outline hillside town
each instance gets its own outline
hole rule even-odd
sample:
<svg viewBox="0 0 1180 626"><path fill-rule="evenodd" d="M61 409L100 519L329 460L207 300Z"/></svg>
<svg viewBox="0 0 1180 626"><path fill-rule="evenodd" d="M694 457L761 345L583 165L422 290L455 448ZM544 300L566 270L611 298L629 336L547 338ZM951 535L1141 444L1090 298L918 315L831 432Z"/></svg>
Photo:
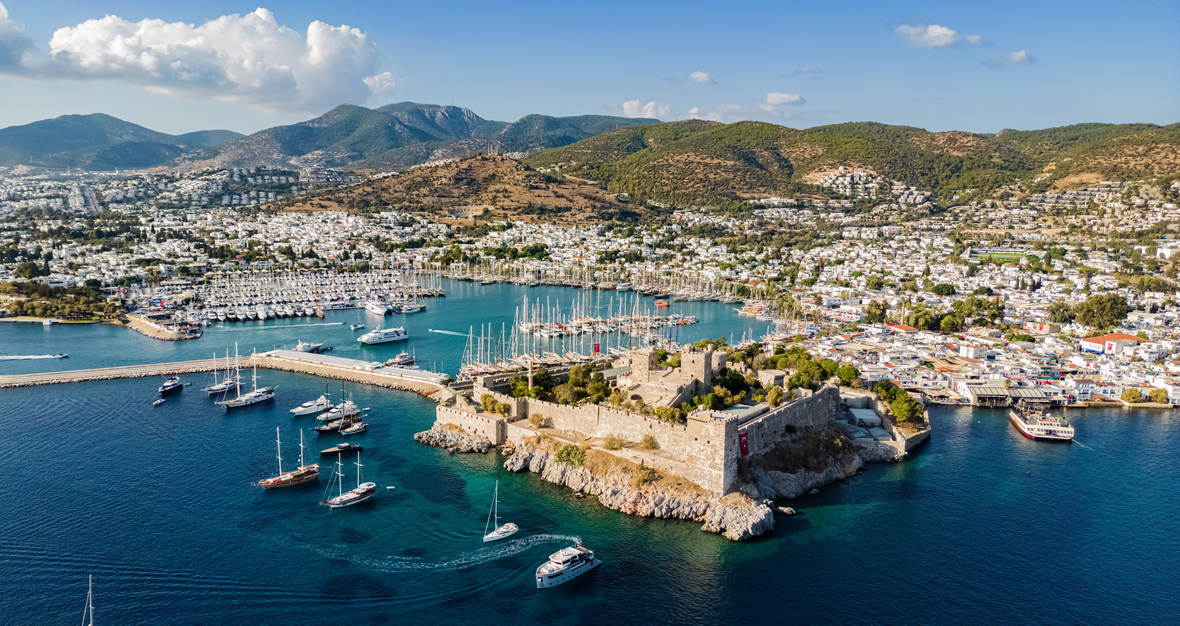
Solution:
<svg viewBox="0 0 1180 626"><path fill-rule="evenodd" d="M1180 308L1176 306L1175 229L1180 228L1179 181L1102 181L1075 191L1032 193L1019 184L1002 188L997 198L977 198L941 210L930 194L858 169L841 168L820 178L820 183L848 199L814 200L767 198L736 214L687 207L658 222L587 224L574 227L499 219L493 214L460 219L422 213L283 212L281 198L359 181L356 174L235 168L191 174L20 176L8 171L0 186L0 282L34 281L61 288L95 287L129 305L188 290L187 286L242 272L353 272L405 270L456 278L670 293L673 299L743 301L741 312L767 322L766 347L785 339L801 342L814 354L856 367L865 386L886 380L947 403L1005 404L1023 394L1040 394L1057 405L1138 398L1180 403ZM868 212L852 206L871 198ZM917 219L904 219L912 209L922 209Z"/></svg>

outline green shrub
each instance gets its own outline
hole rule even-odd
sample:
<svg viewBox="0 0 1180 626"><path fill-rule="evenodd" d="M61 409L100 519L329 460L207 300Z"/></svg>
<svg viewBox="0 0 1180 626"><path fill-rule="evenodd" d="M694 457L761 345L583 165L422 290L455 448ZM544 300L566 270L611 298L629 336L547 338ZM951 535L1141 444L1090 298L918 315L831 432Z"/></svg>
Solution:
<svg viewBox="0 0 1180 626"><path fill-rule="evenodd" d="M1128 389L1123 392L1121 398L1122 400L1129 403L1137 403L1142 402L1142 395L1138 389Z"/></svg>
<svg viewBox="0 0 1180 626"><path fill-rule="evenodd" d="M620 438L614 435L608 435L604 441L604 447L608 450L616 451L622 449L624 445L624 441Z"/></svg>
<svg viewBox="0 0 1180 626"><path fill-rule="evenodd" d="M634 485L637 487L641 487L645 484L658 479L658 473L652 468L645 465L641 465L634 480Z"/></svg>
<svg viewBox="0 0 1180 626"><path fill-rule="evenodd" d="M529 419L529 423L535 428L539 429L544 425L545 421L544 416L538 413L533 413Z"/></svg>
<svg viewBox="0 0 1180 626"><path fill-rule="evenodd" d="M644 435L642 442L643 449L652 450L656 449L658 445L655 439L652 435Z"/></svg>
<svg viewBox="0 0 1180 626"><path fill-rule="evenodd" d="M557 452L554 457L557 462L566 464L575 467L579 467L583 466L585 459L585 452L577 446L571 445L563 445Z"/></svg>
<svg viewBox="0 0 1180 626"><path fill-rule="evenodd" d="M1168 392L1164 389L1155 389L1150 392L1149 397L1152 403L1165 404L1169 403Z"/></svg>

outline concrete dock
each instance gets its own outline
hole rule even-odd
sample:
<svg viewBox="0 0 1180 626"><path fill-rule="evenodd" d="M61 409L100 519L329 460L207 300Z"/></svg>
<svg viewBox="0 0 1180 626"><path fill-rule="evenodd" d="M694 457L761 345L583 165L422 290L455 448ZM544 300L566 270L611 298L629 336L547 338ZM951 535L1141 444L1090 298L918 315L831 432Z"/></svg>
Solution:
<svg viewBox="0 0 1180 626"><path fill-rule="evenodd" d="M279 350L242 358L241 367L245 369L255 365L259 368L292 372L413 392L440 401L451 396L446 376L420 370L381 367L371 362L283 350ZM203 360L52 372L0 376L0 389L65 383L187 374L213 371L216 367L212 358Z"/></svg>

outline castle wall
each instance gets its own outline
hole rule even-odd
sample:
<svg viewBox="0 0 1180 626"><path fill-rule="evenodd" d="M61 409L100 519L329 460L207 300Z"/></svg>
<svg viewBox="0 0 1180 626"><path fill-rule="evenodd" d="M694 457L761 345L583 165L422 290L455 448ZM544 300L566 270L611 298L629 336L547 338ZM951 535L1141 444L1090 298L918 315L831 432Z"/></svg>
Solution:
<svg viewBox="0 0 1180 626"><path fill-rule="evenodd" d="M790 425L798 429L809 428L820 428L833 424L838 413L840 399L838 387L826 386L809 396L801 398L785 404L738 427L737 431L747 433L749 455L762 454L774 448L786 435L786 427Z"/></svg>
<svg viewBox="0 0 1180 626"><path fill-rule="evenodd" d="M495 445L501 445L507 440L506 433L506 421L500 416L489 413L483 413L475 414L449 407L440 406L436 408L436 420L434 425L435 429L444 424L452 424L463 428L466 432L484 437L491 441Z"/></svg>

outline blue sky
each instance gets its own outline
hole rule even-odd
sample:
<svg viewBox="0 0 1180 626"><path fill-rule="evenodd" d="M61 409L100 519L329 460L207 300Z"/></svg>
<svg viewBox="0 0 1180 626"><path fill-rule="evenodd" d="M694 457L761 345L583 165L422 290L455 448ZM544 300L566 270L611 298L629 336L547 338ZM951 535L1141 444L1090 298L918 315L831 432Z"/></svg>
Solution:
<svg viewBox="0 0 1180 626"><path fill-rule="evenodd" d="M1180 122L1180 4L1174 0L1113 3L988 2L962 6L945 2L781 2L573 3L543 2L289 2L258 5L210 1L191 3L0 0L0 127L71 113L103 112L168 133L223 127L245 133L310 118L342 102L368 106L405 100L466 106L485 118L510 121L529 113L651 116L666 120L700 117L729 122L752 118L799 128L850 121L874 121L940 130L994 132L1003 128L1031 129L1085 122Z"/></svg>

